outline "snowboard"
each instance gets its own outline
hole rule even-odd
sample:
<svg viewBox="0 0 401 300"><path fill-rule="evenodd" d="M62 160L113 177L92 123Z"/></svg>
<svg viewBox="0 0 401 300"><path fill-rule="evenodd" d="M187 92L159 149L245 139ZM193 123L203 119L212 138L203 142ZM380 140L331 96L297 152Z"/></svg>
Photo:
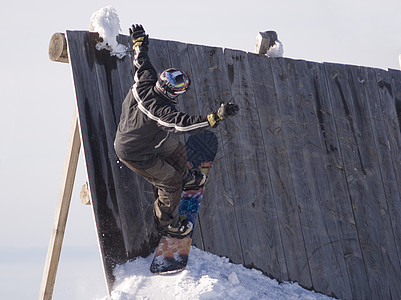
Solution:
<svg viewBox="0 0 401 300"><path fill-rule="evenodd" d="M187 264L194 230L201 200L202 200L205 188L205 184L203 187L197 190L187 190L182 192L179 208L179 215L185 214L188 220L192 222L194 227L191 233L187 236L181 239L174 237L166 236L162 236L156 249L154 257L150 267L151 272L157 274L171 274L184 270ZM188 164L189 168L199 168L206 176L206 184L218 147L218 143L216 135L209 130L205 130L199 134L191 135L187 140L186 145Z"/></svg>

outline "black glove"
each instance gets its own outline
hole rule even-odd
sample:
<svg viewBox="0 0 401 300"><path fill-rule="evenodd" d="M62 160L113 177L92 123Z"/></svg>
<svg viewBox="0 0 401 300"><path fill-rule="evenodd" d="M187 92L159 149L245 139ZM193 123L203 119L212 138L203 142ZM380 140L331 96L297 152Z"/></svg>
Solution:
<svg viewBox="0 0 401 300"><path fill-rule="evenodd" d="M129 30L130 36L134 44L132 48L134 51L136 47L142 46L146 48L147 50L147 46L149 42L148 39L148 35L145 34L145 31L142 25L137 25L132 25L132 30L130 27Z"/></svg>
<svg viewBox="0 0 401 300"><path fill-rule="evenodd" d="M218 110L215 112L208 115L207 116L208 121L211 127L216 127L220 121L229 116L232 116L237 114L239 110L239 108L237 104L230 102L226 103L222 103Z"/></svg>

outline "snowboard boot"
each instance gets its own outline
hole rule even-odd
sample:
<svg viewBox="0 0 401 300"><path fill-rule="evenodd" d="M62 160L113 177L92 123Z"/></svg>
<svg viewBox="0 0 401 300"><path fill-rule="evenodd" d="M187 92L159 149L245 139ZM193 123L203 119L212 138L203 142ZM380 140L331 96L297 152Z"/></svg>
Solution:
<svg viewBox="0 0 401 300"><path fill-rule="evenodd" d="M181 238L183 238L188 235L192 232L193 226L192 222L191 222L187 220L185 215L181 216L180 216L178 221L176 224L168 225L167 228L167 235L174 237Z"/></svg>
<svg viewBox="0 0 401 300"><path fill-rule="evenodd" d="M188 168L187 173L187 174L188 175L184 176L183 185L183 189L184 191L191 190L197 190L203 187L205 183L206 179L206 178L205 174L198 169L195 168L190 170Z"/></svg>
<svg viewBox="0 0 401 300"><path fill-rule="evenodd" d="M193 227L193 223L187 220L185 215L183 215L178 218L178 220L176 224L174 224L166 226L161 226L159 221L157 217L155 215L154 218L156 228L159 233L164 236L167 236L179 238L183 238L192 232Z"/></svg>

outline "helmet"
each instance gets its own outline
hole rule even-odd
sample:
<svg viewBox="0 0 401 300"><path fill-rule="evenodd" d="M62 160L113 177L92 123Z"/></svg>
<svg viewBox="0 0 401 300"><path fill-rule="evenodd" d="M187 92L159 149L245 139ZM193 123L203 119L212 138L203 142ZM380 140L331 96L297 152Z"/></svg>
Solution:
<svg viewBox="0 0 401 300"><path fill-rule="evenodd" d="M182 71L172 68L166 70L161 73L156 84L156 89L162 94L170 100L174 101L177 96L184 93L188 89L190 85L190 80L188 76Z"/></svg>

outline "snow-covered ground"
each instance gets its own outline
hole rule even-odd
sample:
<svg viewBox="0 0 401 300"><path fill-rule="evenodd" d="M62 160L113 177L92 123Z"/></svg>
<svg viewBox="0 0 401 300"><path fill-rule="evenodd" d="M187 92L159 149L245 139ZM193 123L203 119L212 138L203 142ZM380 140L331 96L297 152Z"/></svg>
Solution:
<svg viewBox="0 0 401 300"><path fill-rule="evenodd" d="M153 255L146 258L140 258L115 268L116 281L115 288L112 292L111 300L152 299L172 300L203 299L275 299L332 299L332 298L304 289L295 283L280 283L263 275L260 271L245 268L241 265L233 264L226 258L217 256L191 246L191 251L187 268L183 272L171 275L153 275L149 269ZM108 300L107 295L101 300Z"/></svg>

